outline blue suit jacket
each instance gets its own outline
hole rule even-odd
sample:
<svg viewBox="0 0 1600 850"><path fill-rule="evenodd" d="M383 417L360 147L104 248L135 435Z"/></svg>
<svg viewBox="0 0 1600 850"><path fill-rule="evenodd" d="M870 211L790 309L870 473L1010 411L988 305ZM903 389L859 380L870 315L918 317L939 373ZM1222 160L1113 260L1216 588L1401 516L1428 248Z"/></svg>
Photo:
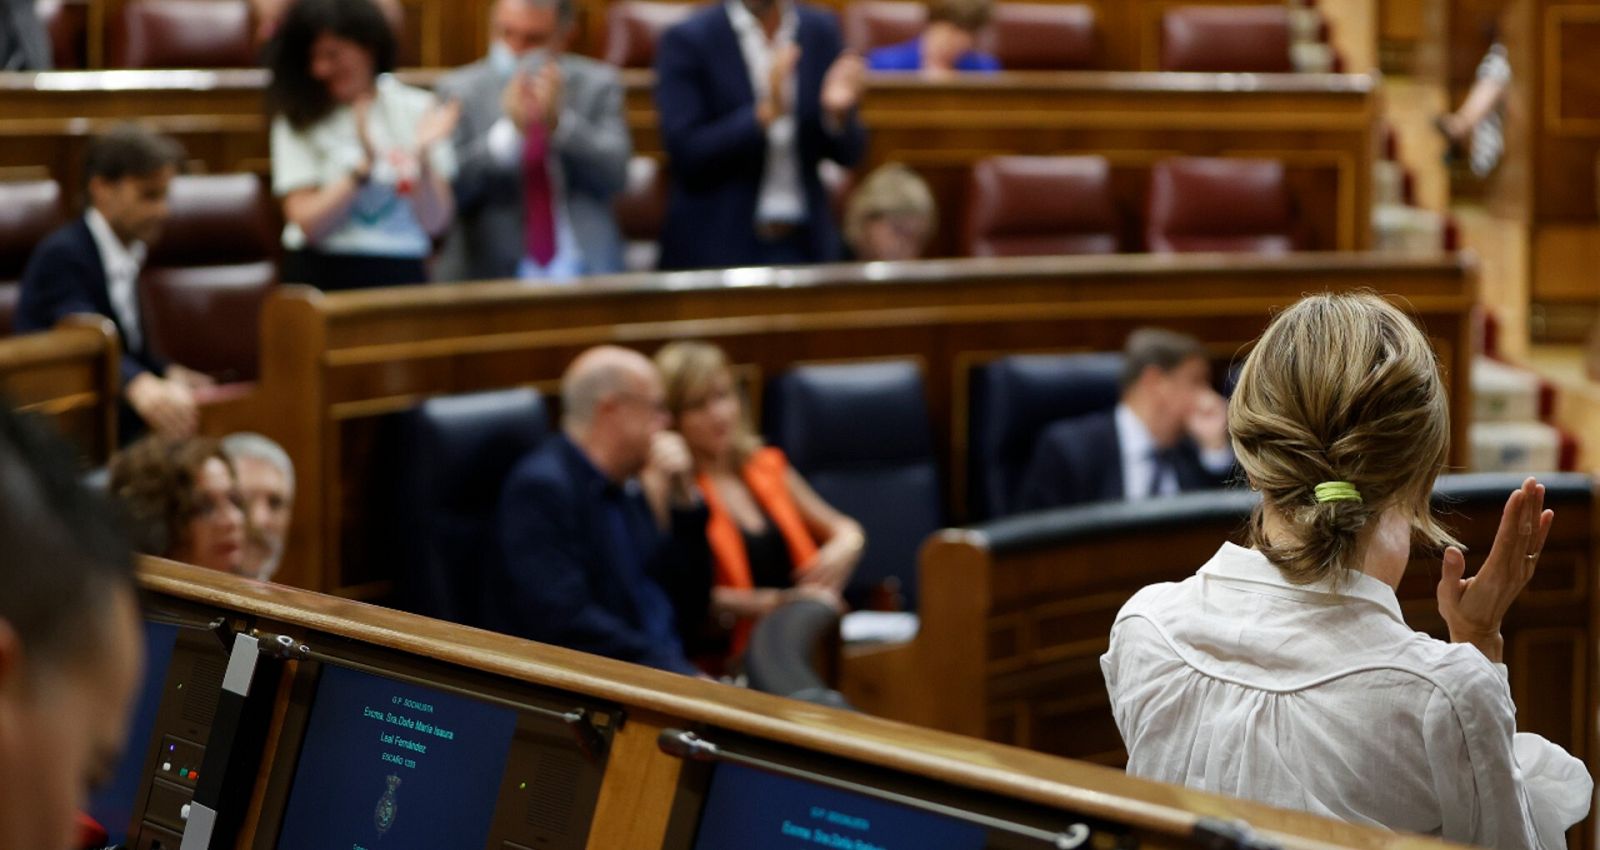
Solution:
<svg viewBox="0 0 1600 850"><path fill-rule="evenodd" d="M755 95L735 31L721 2L707 5L665 34L657 47L655 99L671 175L667 214L661 238L661 269L717 267L756 264L762 260L754 222L767 148L766 134L757 121ZM824 158L852 167L865 149L865 131L854 114L837 135L824 128L820 106L821 85L827 70L842 51L842 40L832 14L796 4L799 23L796 38L802 52L796 78L799 159L808 217L803 236L811 261L822 262L841 258L842 247L827 196L816 170Z"/></svg>
<svg viewBox="0 0 1600 850"><path fill-rule="evenodd" d="M557 434L516 465L503 488L498 515L502 568L490 574L484 607L486 625L496 631L685 674L698 672L687 659L676 622L695 628L705 622L711 591L711 556L705 533L708 516L705 507L673 513L670 533L661 533L641 493L623 490L605 479L567 437ZM643 576L621 547L605 506L607 498L621 501L634 540L642 542Z"/></svg>
<svg viewBox="0 0 1600 850"><path fill-rule="evenodd" d="M143 321L141 305L141 328L146 329L138 349L127 349L127 336L111 304L107 279L99 251L86 220L81 217L48 235L36 248L24 270L14 324L18 332L48 330L70 314L90 313L108 317L115 325L125 347L121 363L121 377L124 385L142 372L164 373L168 364L150 348L147 322Z"/></svg>
<svg viewBox="0 0 1600 850"><path fill-rule="evenodd" d="M1120 446L1114 412L1109 410L1072 418L1052 424L1039 437L1019 491L1016 506L1018 512L1046 509L1061 506L1106 501L1122 501L1126 498ZM1219 488L1226 484L1227 477L1208 473L1201 463L1198 448L1186 438L1174 449L1173 462L1180 492Z"/></svg>
<svg viewBox="0 0 1600 850"><path fill-rule="evenodd" d="M870 53L867 60L870 69L877 71L914 71L922 69L921 36L909 41L876 49ZM967 72L996 72L1002 69L998 59L988 54L970 50L961 56L955 64L955 70Z"/></svg>

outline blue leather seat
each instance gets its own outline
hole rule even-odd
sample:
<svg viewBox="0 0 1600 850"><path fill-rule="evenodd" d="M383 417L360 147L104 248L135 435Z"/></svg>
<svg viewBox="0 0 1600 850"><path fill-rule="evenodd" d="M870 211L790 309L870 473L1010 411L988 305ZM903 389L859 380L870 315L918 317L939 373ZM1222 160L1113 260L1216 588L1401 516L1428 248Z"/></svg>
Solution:
<svg viewBox="0 0 1600 850"><path fill-rule="evenodd" d="M479 625L485 572L497 564L498 552L495 518L503 482L517 461L535 448L549 433L548 413L540 394L527 388L431 398L412 411L404 429L405 459L396 526L405 543L398 547L399 604L408 610L468 625Z"/></svg>
<svg viewBox="0 0 1600 850"><path fill-rule="evenodd" d="M1119 399L1123 357L1115 352L1059 355L1018 355L1001 358L976 368L972 371L969 416L968 512L971 522L1010 514L1023 476L1039 435L1053 422L1115 407Z"/></svg>
<svg viewBox="0 0 1600 850"><path fill-rule="evenodd" d="M917 553L924 540L942 525L941 488L921 370L913 361L883 361L856 364L801 366L781 376L768 388L766 412L768 438L788 454L791 464L827 502L862 523L868 544L845 596L857 607L870 607L875 591L887 583L897 584L908 609L916 606Z"/></svg>

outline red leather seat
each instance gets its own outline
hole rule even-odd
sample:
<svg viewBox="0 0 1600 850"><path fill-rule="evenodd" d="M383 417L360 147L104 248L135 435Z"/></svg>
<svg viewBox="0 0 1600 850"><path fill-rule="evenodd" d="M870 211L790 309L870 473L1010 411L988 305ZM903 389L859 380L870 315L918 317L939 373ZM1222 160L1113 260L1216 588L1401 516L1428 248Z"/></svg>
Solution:
<svg viewBox="0 0 1600 850"><path fill-rule="evenodd" d="M1209 252L1283 253L1295 250L1297 229L1292 199L1286 183L1284 166L1278 161L1225 158L1174 158L1158 162L1151 174L1146 221L1147 250L1158 253Z"/></svg>
<svg viewBox="0 0 1600 850"><path fill-rule="evenodd" d="M649 271L655 268L659 254L659 239L666 206L666 184L663 166L654 157L639 155L629 161L627 186L614 200L614 211L624 242L624 265L627 271Z"/></svg>
<svg viewBox="0 0 1600 850"><path fill-rule="evenodd" d="M252 174L179 176L173 180L169 197L170 218L161 238L152 246L143 277L142 291L148 335L159 350L175 362L210 374L224 381L250 380L256 376L260 308L277 281L276 261L278 238L275 217L259 178Z"/></svg>
<svg viewBox="0 0 1600 850"><path fill-rule="evenodd" d="M252 43L250 9L245 0L130 0L115 19L109 43L110 54L109 65L115 68L209 68L252 67L259 63Z"/></svg>
<svg viewBox="0 0 1600 850"><path fill-rule="evenodd" d="M1286 3L1273 5L1251 6L1189 6L1169 9L1162 17L1161 69L1167 71L1208 72L1292 72L1290 9Z"/></svg>
<svg viewBox="0 0 1600 850"><path fill-rule="evenodd" d="M915 0L856 0L845 8L842 20L842 33L847 49L864 56L873 49L908 41L920 35L927 22L927 6Z"/></svg>
<svg viewBox="0 0 1600 850"><path fill-rule="evenodd" d="M1097 68L1100 62L1101 48L1094 8L1084 4L1020 3L997 3L991 21L979 48L995 54L1003 70L1079 70Z"/></svg>
<svg viewBox="0 0 1600 850"><path fill-rule="evenodd" d="M64 221L60 187L52 180L0 181L0 334L10 334L19 293L19 281L35 246Z"/></svg>
<svg viewBox="0 0 1600 850"><path fill-rule="evenodd" d="M688 17L697 7L693 2L662 2L658 0L622 0L612 4L608 12L604 58L606 62L625 68L647 68L653 66L656 43L665 31Z"/></svg>
<svg viewBox="0 0 1600 850"><path fill-rule="evenodd" d="M1002 156L983 159L973 167L965 242L966 254L976 257L1104 254L1118 252L1121 221L1113 201L1110 168L1103 156Z"/></svg>
<svg viewBox="0 0 1600 850"><path fill-rule="evenodd" d="M83 69L88 27L88 4L86 0L35 0L35 12L48 33L52 48L52 63L55 70Z"/></svg>

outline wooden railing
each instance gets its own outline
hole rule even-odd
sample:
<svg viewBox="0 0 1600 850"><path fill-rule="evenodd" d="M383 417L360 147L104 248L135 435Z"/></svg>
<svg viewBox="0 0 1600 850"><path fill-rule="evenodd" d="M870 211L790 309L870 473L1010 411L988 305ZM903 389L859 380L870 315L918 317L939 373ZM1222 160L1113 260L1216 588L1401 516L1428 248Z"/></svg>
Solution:
<svg viewBox="0 0 1600 850"><path fill-rule="evenodd" d="M571 358L588 346L613 342L649 351L670 339L701 338L718 342L756 384L799 362L901 357L921 362L939 458L949 460L948 517L961 521L965 490L968 373L971 367L1011 352L1116 350L1134 327L1156 324L1197 335L1225 363L1260 333L1271 314L1308 292L1369 287L1394 296L1417 313L1447 367L1459 458L1470 407L1467 384L1476 283L1471 260L1451 254L1411 259L1352 252L1267 258L1211 255L939 261L620 276L560 287L507 283L451 284L328 295L303 287L281 287L263 312L260 382L248 397L206 408L206 431L259 430L282 442L295 462L300 489L282 581L359 598L379 598L391 589L382 553L386 516L379 505L384 470L404 461L379 450L393 419L429 396L522 386L551 391Z"/></svg>

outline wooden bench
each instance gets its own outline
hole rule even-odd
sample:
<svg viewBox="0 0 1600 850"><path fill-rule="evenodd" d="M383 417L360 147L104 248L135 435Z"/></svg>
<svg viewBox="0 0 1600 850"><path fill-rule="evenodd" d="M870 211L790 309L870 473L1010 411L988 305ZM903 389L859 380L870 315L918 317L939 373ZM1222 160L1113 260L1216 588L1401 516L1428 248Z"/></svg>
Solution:
<svg viewBox="0 0 1600 850"><path fill-rule="evenodd" d="M915 358L923 369L936 446L952 474L948 517L959 522L965 499L967 379L971 367L1007 353L1118 349L1129 330L1151 323L1195 334L1225 363L1260 333L1271 313L1310 291L1371 287L1403 300L1419 315L1446 365L1457 429L1455 446L1464 446L1475 278L1470 259L1452 255L1416 258L1336 252L1269 258L1201 256L970 260L620 276L567 287L508 283L450 284L330 295L299 287L281 287L263 309L260 382L246 398L207 408L205 430L219 434L249 427L281 441L296 463L299 491L282 581L359 598L380 598L391 589L381 552L386 518L374 505L386 470L403 461L380 449L395 418L429 396L520 386L552 391L569 361L584 348L605 342L652 350L669 339L706 338L722 345L755 385L799 362Z"/></svg>
<svg viewBox="0 0 1600 850"><path fill-rule="evenodd" d="M690 850L709 764L668 755L660 741L666 730L688 730L771 769L800 771L810 782L848 780L857 798L887 791L900 796L901 805L930 803L1050 831L1080 822L1093 828L1090 846L1188 850L1235 846L1216 834L1220 821L1242 821L1269 845L1291 850L1443 850L1451 845L1131 778L1107 768L679 676L352 602L150 559L139 574L148 613L169 623L219 624L218 635L248 649L253 641L287 650L261 657L266 671L227 671L234 688L249 684L234 734L222 742L215 726L205 741L209 751L231 746L226 760L207 757L205 775L187 780L194 791L161 779L167 798L194 792L197 803L217 782L212 765L259 765L226 799L241 801L242 811L224 811L217 822L231 824L238 835L213 833L214 846L269 849L283 822L285 790L305 753L299 746L318 680L337 667L519 710L518 740L535 728L528 712L575 704L595 709L573 720L589 729L585 780L600 772L595 796L570 793L555 798L571 829L587 831L587 840L563 844L597 850ZM542 798L523 804L514 784L500 793L496 819L549 818L552 802ZM396 826L428 809L402 787ZM529 795L548 785L548 776L528 765ZM1012 837L986 846L1016 848L1051 846ZM379 781L358 814L370 824L372 807L383 789Z"/></svg>
<svg viewBox="0 0 1600 850"><path fill-rule="evenodd" d="M1186 495L1156 502L1110 504L1035 513L942 533L925 544L921 560L920 631L911 643L860 650L845 656L840 689L852 703L870 713L1063 756L1120 766L1127 758L1107 700L1100 664L1116 612L1137 590L1152 583L1181 580L1193 574L1227 539L1241 542L1244 523L1256 499L1248 490ZM1547 504L1557 515L1536 575L1504 623L1505 653L1520 729L1543 735L1596 767L1600 678L1597 666L1596 551L1593 484L1586 475L1558 474L1546 478ZM1436 491L1436 508L1465 545L1473 569L1489 551L1505 501L1522 478L1508 475L1443 476ZM1448 637L1436 609L1437 555L1416 553L1398 593L1408 624L1441 638ZM1587 846L1591 830L1580 824L1571 835L1572 847Z"/></svg>
<svg viewBox="0 0 1600 850"><path fill-rule="evenodd" d="M66 318L54 331L0 339L0 393L16 408L47 416L80 451L91 466L105 463L116 447L118 407L121 386L119 345L113 323L99 316L75 316Z"/></svg>
<svg viewBox="0 0 1600 850"><path fill-rule="evenodd" d="M1284 161L1311 249L1352 250L1371 246L1372 171L1377 151L1378 105L1373 77L1362 75L1230 75L1100 72L999 74L935 83L894 75L875 76L870 82L861 117L870 132L866 166L901 160L929 179L942 212L940 233L932 248L934 256L958 256L969 169L979 158L1001 154L1099 154L1111 161L1118 203L1136 235L1149 169L1158 159L1179 155L1262 157ZM264 97L265 71L131 71L0 75L0 98L8 117L0 126L0 172L43 169L69 187L79 185L83 148L88 136L111 121L137 117L183 141L193 159L214 173L270 171ZM625 72L627 116L637 153L661 156L650 71ZM408 72L414 84L431 85L438 72Z"/></svg>

